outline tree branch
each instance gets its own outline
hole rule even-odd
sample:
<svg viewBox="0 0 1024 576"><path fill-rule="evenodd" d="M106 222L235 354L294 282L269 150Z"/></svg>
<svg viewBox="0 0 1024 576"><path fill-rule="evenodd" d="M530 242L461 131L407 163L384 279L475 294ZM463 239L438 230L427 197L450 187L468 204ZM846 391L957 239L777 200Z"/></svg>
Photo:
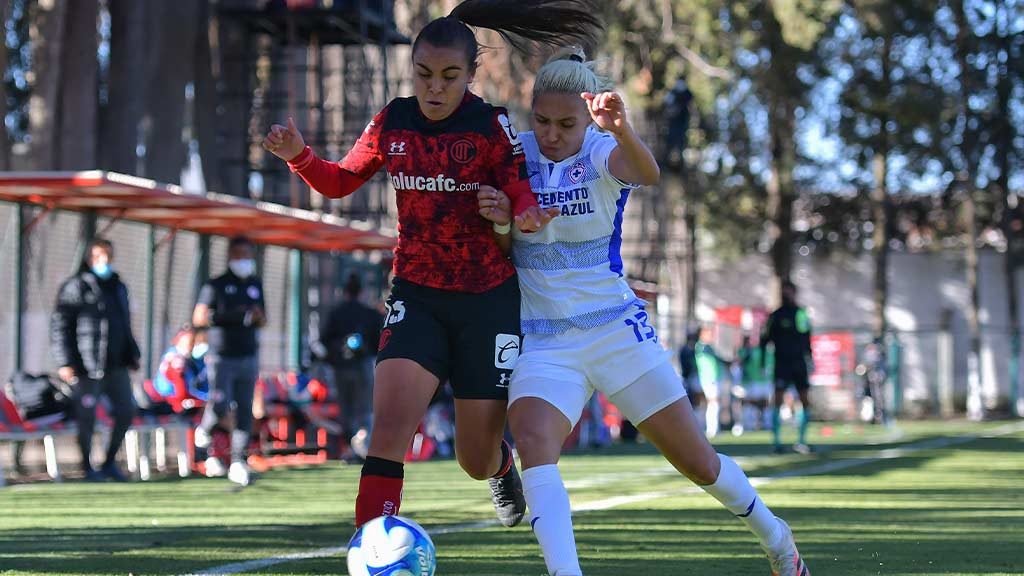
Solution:
<svg viewBox="0 0 1024 576"><path fill-rule="evenodd" d="M732 80L733 75L729 70L715 66L706 61L698 54L685 46L675 46L676 51L701 72L707 76L724 80Z"/></svg>

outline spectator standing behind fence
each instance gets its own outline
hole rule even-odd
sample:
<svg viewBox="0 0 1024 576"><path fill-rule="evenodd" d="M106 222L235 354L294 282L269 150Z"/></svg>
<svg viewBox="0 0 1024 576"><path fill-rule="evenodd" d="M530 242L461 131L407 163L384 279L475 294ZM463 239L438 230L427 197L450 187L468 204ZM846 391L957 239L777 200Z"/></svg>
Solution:
<svg viewBox="0 0 1024 576"><path fill-rule="evenodd" d="M234 425L231 434L231 464L227 472L229 480L244 487L250 483L251 473L246 462L246 453L252 429L253 417L252 410L254 390L258 374L258 329L266 324L264 294L261 279L256 275L255 250L251 241L242 236L231 239L228 250L228 270L203 286L193 313L193 326L208 327L207 338L209 347L205 361L209 386L208 400L200 426L196 428L195 441L197 448L210 447L212 429L233 409ZM217 458L207 458L207 475L223 475L223 466Z"/></svg>
<svg viewBox="0 0 1024 576"><path fill-rule="evenodd" d="M74 403L83 470L88 481L127 480L115 463L116 455L134 418L135 408L129 372L140 367L140 351L131 329L128 291L113 268L113 246L108 240L95 239L88 245L78 273L66 280L59 290L56 307L51 319L51 346L60 378L74 387ZM91 462L92 439L96 417L96 406L102 394L109 398L113 419L113 425L105 459L99 470L93 469Z"/></svg>
<svg viewBox="0 0 1024 576"><path fill-rule="evenodd" d="M345 441L352 443L353 452L361 458L366 455L367 439L372 423L373 375L376 354L384 318L381 313L361 302L362 284L358 275L352 273L345 284L343 300L330 311L321 328L320 340L326 350L327 360L333 368L335 384L338 392L342 411L342 424Z"/></svg>
<svg viewBox="0 0 1024 576"><path fill-rule="evenodd" d="M811 405L809 399L809 374L813 372L811 354L811 327L807 311L796 303L797 289L793 282L787 281L782 284L782 305L769 316L760 345L763 356L769 343L774 344L774 364L773 438L776 452L782 452L781 437L781 408L785 393L790 386L795 387L801 403L801 410L798 416L799 434L794 450L803 454L810 453L810 448L806 442L806 434L810 418Z"/></svg>

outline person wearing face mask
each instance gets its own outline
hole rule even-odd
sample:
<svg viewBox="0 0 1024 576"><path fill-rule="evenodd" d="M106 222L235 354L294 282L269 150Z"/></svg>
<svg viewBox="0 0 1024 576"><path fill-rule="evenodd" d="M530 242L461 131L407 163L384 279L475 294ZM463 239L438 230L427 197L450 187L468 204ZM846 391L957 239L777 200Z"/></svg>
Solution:
<svg viewBox="0 0 1024 576"><path fill-rule="evenodd" d="M162 357L153 384L153 389L159 398L170 405L174 412L181 413L200 405L207 400L207 390L204 365L204 356L206 351L205 330L194 328L190 325L184 325L172 340L172 344Z"/></svg>
<svg viewBox="0 0 1024 576"><path fill-rule="evenodd" d="M628 285L620 252L623 214L629 193L640 186L656 184L661 176L659 166L628 120L623 99L594 69L581 50L568 48L558 53L538 71L533 89L531 131L520 134L540 207L561 213L545 229L529 235L513 231L512 260L517 269L522 295L523 346L509 389L509 421L523 468L522 478L532 526L551 576L582 576L574 538L569 498L557 465L564 442L580 418L584 406L594 391L602 391L680 473L701 487L746 525L766 553L774 576L810 576L787 524L772 513L736 462L715 450L699 427L683 384L659 338L645 305ZM510 222L509 200L501 191L481 190L478 195L480 214L498 224Z"/></svg>
<svg viewBox="0 0 1024 576"><path fill-rule="evenodd" d="M79 272L64 282L59 291L55 310L51 318L51 350L57 365L60 378L73 386L79 445L85 477L90 481L123 481L127 479L116 465L115 458L136 412L129 372L140 367L140 351L131 329L129 298L127 289L113 268L113 246L108 240L94 239L87 247ZM105 459L98 471L91 466L91 451L97 403L102 395L109 399L114 420Z"/></svg>
<svg viewBox="0 0 1024 576"><path fill-rule="evenodd" d="M229 480L244 487L251 482L251 472L246 462L246 449L249 442L253 424L252 403L258 372L258 330L266 324L264 296L261 279L256 275L255 248L251 241L243 236L230 240L228 251L228 269L220 276L211 280L203 286L193 313L192 322L194 326L207 329L208 349L205 360L209 386L207 403L201 422L195 433L195 445L200 448L210 447L212 429L233 409L234 415L234 428L231 432L231 464L227 471ZM219 459L212 457L205 462L207 476L222 476L225 471Z"/></svg>

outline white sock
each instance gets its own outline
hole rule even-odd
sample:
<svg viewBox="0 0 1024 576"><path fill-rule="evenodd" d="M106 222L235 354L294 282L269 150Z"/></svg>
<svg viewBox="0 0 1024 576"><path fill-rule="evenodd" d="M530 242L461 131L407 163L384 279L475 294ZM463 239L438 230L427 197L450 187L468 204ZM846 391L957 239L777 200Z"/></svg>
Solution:
<svg viewBox="0 0 1024 576"><path fill-rule="evenodd" d="M706 414L706 433L707 437L712 438L716 436L719 430L719 417L720 407L717 400L709 400L707 405Z"/></svg>
<svg viewBox="0 0 1024 576"><path fill-rule="evenodd" d="M528 505L531 525L542 550L549 574L555 574L569 576L582 575L575 543L569 498L561 477L557 465L543 465L521 471L525 497Z"/></svg>
<svg viewBox="0 0 1024 576"><path fill-rule="evenodd" d="M741 468L728 456L720 454L721 470L719 476L714 484L701 487L709 494L716 498L731 512L743 521L758 538L762 546L772 549L778 546L782 533L778 520L771 511L763 502Z"/></svg>

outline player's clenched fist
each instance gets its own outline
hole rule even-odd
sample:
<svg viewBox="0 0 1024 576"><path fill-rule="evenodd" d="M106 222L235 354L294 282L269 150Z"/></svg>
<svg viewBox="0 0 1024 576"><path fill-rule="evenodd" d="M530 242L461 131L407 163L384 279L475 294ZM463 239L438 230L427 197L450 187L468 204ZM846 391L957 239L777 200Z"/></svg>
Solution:
<svg viewBox="0 0 1024 576"><path fill-rule="evenodd" d="M263 147L278 157L286 161L290 161L299 155L305 147L305 143L301 134L295 125L293 119L289 117L287 126L283 126L276 124L272 125L269 132L262 142Z"/></svg>

